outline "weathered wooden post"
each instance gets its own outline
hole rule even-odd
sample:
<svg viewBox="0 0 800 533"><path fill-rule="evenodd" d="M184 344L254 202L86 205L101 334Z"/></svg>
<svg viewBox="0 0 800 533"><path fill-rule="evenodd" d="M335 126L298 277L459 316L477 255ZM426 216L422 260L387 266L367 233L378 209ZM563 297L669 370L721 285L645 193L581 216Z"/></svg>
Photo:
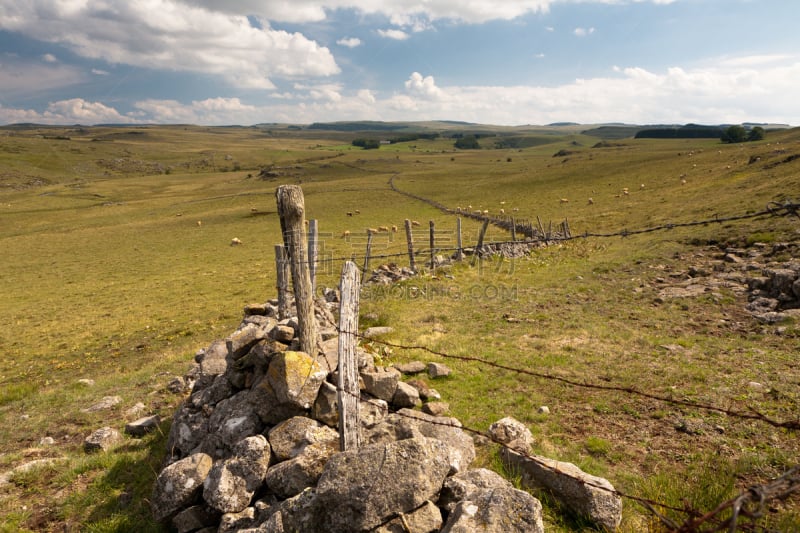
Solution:
<svg viewBox="0 0 800 533"><path fill-rule="evenodd" d="M517 240L516 225L516 221L514 217L511 217L511 238L513 242L516 242Z"/></svg>
<svg viewBox="0 0 800 533"><path fill-rule="evenodd" d="M548 240L548 237L545 231L540 218L537 214L537 218L538 228L543 240L544 240L546 244Z"/></svg>
<svg viewBox="0 0 800 533"><path fill-rule="evenodd" d="M308 245L309 267L309 273L311 281L312 291L312 295L316 293L316 275L318 255L318 222L315 218L309 221Z"/></svg>
<svg viewBox="0 0 800 533"><path fill-rule="evenodd" d="M460 262L463 258L462 235L462 224L461 217L457 217L456 222L456 233L457 243L456 260Z"/></svg>
<svg viewBox="0 0 800 533"><path fill-rule="evenodd" d="M276 198L284 241L290 262L299 328L300 349L312 356L316 356L317 335L312 286L309 274L309 263L307 255L308 246L304 221L305 215L304 200L302 189L296 185L282 185L276 189Z"/></svg>
<svg viewBox="0 0 800 533"><path fill-rule="evenodd" d="M369 266L371 253L371 249L373 236L373 232L369 229L367 229L367 239L365 255L364 264L363 275L366 277L369 273Z"/></svg>
<svg viewBox="0 0 800 533"><path fill-rule="evenodd" d="M278 312L278 318L282 320L290 316L289 299L289 287L290 267L284 245L275 245L276 272L277 284Z"/></svg>
<svg viewBox="0 0 800 533"><path fill-rule="evenodd" d="M484 220L481 229L480 229L477 243L473 257L472 264L474 264L476 259L481 256L481 248L482 248L486 232L488 228L489 222L488 218Z"/></svg>
<svg viewBox="0 0 800 533"><path fill-rule="evenodd" d="M408 218L405 221L405 229L406 233L407 243L410 265L411 270L416 270L414 255L411 222Z"/></svg>
<svg viewBox="0 0 800 533"><path fill-rule="evenodd" d="M340 284L340 308L338 350L339 359L337 393L337 400L339 412L339 431L341 452L357 449L360 445L360 433L358 359L356 355L359 303L359 272L355 263L348 261L343 266Z"/></svg>
<svg viewBox="0 0 800 533"><path fill-rule="evenodd" d="M430 237L429 235L430 251L430 266L432 273L435 271L435 224L433 220L430 220L429 223Z"/></svg>

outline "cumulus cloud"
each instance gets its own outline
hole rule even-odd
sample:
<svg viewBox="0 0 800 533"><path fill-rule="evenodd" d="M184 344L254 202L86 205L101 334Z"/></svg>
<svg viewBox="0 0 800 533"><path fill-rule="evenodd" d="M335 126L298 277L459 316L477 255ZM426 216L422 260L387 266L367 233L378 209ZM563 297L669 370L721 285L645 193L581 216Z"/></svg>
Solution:
<svg viewBox="0 0 800 533"><path fill-rule="evenodd" d="M438 87L437 87L433 76L427 76L423 77L419 72L413 72L410 77L405 83L405 87L408 92L413 95L427 99L436 100L443 98L444 94L442 90Z"/></svg>
<svg viewBox="0 0 800 533"><path fill-rule="evenodd" d="M578 27L579 28L575 28L573 32L576 36L580 37L584 37L592 34L595 32L595 28L591 27L590 28L586 28Z"/></svg>
<svg viewBox="0 0 800 533"><path fill-rule="evenodd" d="M245 88L270 89L274 87L271 77L329 76L339 72L339 68L329 50L301 34L255 27L244 14L225 13L189 3L184 5L175 0L150 0L143 2L112 0L100 3L41 0L5 0L4 16L0 18L0 29L21 33L32 38L65 46L83 57L156 69L199 72L221 76L234 85Z"/></svg>
<svg viewBox="0 0 800 533"><path fill-rule="evenodd" d="M108 71L100 69L92 68L94 69L91 69L92 74L94 74L100 76L108 76L110 73Z"/></svg>
<svg viewBox="0 0 800 533"><path fill-rule="evenodd" d="M377 32L379 36L395 40L405 40L409 38L409 34L401 30L397 29L378 29Z"/></svg>
<svg viewBox="0 0 800 533"><path fill-rule="evenodd" d="M120 114L116 109L99 102L92 102L79 98L51 102L43 112L26 109L17 109L0 107L0 122L6 123L30 122L44 124L80 124L89 125L103 123L133 123L137 121L133 116Z"/></svg>
<svg viewBox="0 0 800 533"><path fill-rule="evenodd" d="M53 54L47 53L42 56L42 58L45 62L50 63L57 63L58 59Z"/></svg>
<svg viewBox="0 0 800 533"><path fill-rule="evenodd" d="M343 46L350 48L354 48L360 46L362 43L360 39L353 37L346 37L348 38L343 38L336 41L338 45Z"/></svg>

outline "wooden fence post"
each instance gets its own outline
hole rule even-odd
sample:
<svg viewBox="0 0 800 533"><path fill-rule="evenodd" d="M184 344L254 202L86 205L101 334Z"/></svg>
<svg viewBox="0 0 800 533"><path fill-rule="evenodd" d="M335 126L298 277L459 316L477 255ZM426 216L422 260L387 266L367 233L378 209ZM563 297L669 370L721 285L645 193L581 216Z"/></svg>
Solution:
<svg viewBox="0 0 800 533"><path fill-rule="evenodd" d="M479 233L478 240L473 257L472 265L474 263L476 257L480 257L485 235L488 228L489 223L489 219L484 219L483 224L481 228Z"/></svg>
<svg viewBox="0 0 800 533"><path fill-rule="evenodd" d="M429 235L430 249L430 267L433 274L435 270L435 224L432 219L429 223L430 237Z"/></svg>
<svg viewBox="0 0 800 533"><path fill-rule="evenodd" d="M309 222L308 247L309 265L309 273L311 281L311 285L312 295L316 293L316 275L318 255L318 221L312 218Z"/></svg>
<svg viewBox="0 0 800 533"><path fill-rule="evenodd" d="M408 218L405 221L405 229L406 233L407 243L410 265L411 270L416 270L414 255L411 222Z"/></svg>
<svg viewBox="0 0 800 533"><path fill-rule="evenodd" d="M363 275L366 277L369 275L369 267L373 234L368 228L367 231L367 239L365 255Z"/></svg>
<svg viewBox="0 0 800 533"><path fill-rule="evenodd" d="M456 233L457 243L456 260L460 262L463 258L462 239L462 222L461 217L457 217L456 222Z"/></svg>
<svg viewBox="0 0 800 533"><path fill-rule="evenodd" d="M349 261L343 266L340 284L340 307L338 349L339 363L338 370L337 401L339 413L339 431L341 452L358 449L360 442L360 432L358 362L356 354L359 305L359 273L356 264Z"/></svg>
<svg viewBox="0 0 800 533"><path fill-rule="evenodd" d="M282 320L290 316L289 301L289 287L290 267L284 245L275 245L276 274L277 282L278 312L278 318Z"/></svg>
<svg viewBox="0 0 800 533"><path fill-rule="evenodd" d="M517 240L516 227L516 221L513 216L512 218L511 216L511 237L512 241L516 242Z"/></svg>
<svg viewBox="0 0 800 533"><path fill-rule="evenodd" d="M304 200L302 189L296 185L280 185L275 192L284 240L290 261L299 329L300 349L313 357L316 356L317 338L317 332L312 288L309 272L309 264L307 256L308 247L304 222L305 214Z"/></svg>

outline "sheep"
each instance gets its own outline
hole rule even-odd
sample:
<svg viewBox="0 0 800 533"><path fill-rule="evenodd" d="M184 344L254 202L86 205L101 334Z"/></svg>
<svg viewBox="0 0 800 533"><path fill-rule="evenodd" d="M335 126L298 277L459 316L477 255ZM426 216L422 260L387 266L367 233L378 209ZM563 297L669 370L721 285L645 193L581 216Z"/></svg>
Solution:
<svg viewBox="0 0 800 533"><path fill-rule="evenodd" d="M687 183L686 179L682 178L680 181L681 185L685 185Z"/></svg>
<svg viewBox="0 0 800 533"><path fill-rule="evenodd" d="M389 227L387 226L380 226L377 228L378 232L383 232L388 233L389 231Z"/></svg>
<svg viewBox="0 0 800 533"><path fill-rule="evenodd" d="M255 213L258 212L258 208L254 207L251 207L250 209L251 213Z"/></svg>
<svg viewBox="0 0 800 533"><path fill-rule="evenodd" d="M500 210L500 214L505 214L505 209L501 208Z"/></svg>
<svg viewBox="0 0 800 533"><path fill-rule="evenodd" d="M420 222L416 221L417 220L412 220L411 223L412 226L420 226Z"/></svg>
<svg viewBox="0 0 800 533"><path fill-rule="evenodd" d="M506 203L505 201L501 201L500 204L501 205L505 205Z"/></svg>
<svg viewBox="0 0 800 533"><path fill-rule="evenodd" d="M483 210L482 214L486 216L490 213L489 212L488 210Z"/></svg>
<svg viewBox="0 0 800 533"><path fill-rule="evenodd" d="M350 231L348 230L346 230L342 232L341 238L346 239L350 236Z"/></svg>
<svg viewBox="0 0 800 533"><path fill-rule="evenodd" d="M564 204L569 203L569 200L565 198L562 198L559 200L561 204Z"/></svg>
<svg viewBox="0 0 800 533"><path fill-rule="evenodd" d="M645 184L641 183L643 184L640 184L640 190L646 189L645 188Z"/></svg>
<svg viewBox="0 0 800 533"><path fill-rule="evenodd" d="M198 220L196 223L196 224L198 227L202 226L202 221Z"/></svg>
<svg viewBox="0 0 800 533"><path fill-rule="evenodd" d="M367 230L366 230L368 235L378 233L378 229L376 228L367 228Z"/></svg>
<svg viewBox="0 0 800 533"><path fill-rule="evenodd" d="M360 210L357 209L353 211L355 212L353 213L357 214L361 214Z"/></svg>
<svg viewBox="0 0 800 533"><path fill-rule="evenodd" d="M594 202L593 198L589 197L591 198L588 198L588 205L593 205L594 203Z"/></svg>
<svg viewBox="0 0 800 533"><path fill-rule="evenodd" d="M353 212L348 212L346 214L348 217L352 217L353 216Z"/></svg>
<svg viewBox="0 0 800 533"><path fill-rule="evenodd" d="M398 227L397 225L393 225L391 226L391 230L393 233L397 233L398 231Z"/></svg>
<svg viewBox="0 0 800 533"><path fill-rule="evenodd" d="M235 237L231 240L230 245L233 246L237 246L243 244L241 240L239 238Z"/></svg>
<svg viewBox="0 0 800 533"><path fill-rule="evenodd" d="M516 207L514 208L513 209L514 212L518 212L519 210L520 209Z"/></svg>

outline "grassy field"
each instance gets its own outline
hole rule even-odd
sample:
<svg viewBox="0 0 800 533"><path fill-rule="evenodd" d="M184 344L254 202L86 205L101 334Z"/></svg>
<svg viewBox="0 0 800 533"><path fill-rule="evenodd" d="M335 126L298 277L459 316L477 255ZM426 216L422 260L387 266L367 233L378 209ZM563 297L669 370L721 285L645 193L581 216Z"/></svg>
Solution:
<svg viewBox="0 0 800 533"><path fill-rule="evenodd" d="M770 202L800 197L800 160L782 162L800 151L800 131L771 132L765 142L725 146L714 140L601 140L574 132L534 134L526 149L494 149L490 138L481 139L483 150L455 151L448 140L419 140L366 151L350 147L345 135L245 128L148 127L0 129L0 245L4 255L0 289L0 474L37 459L53 460L0 485L0 531L162 531L150 518L147 500L162 457L171 416L182 397L168 392L165 384L188 369L195 351L230 333L240 321L242 306L275 296L273 245L281 241L273 191L282 183L302 183L308 215L319 220L324 263L317 285L336 286L342 258L363 257L366 227L401 225L405 219L435 222L443 246L454 246L455 218L389 188L390 177L399 189L454 207L481 209L557 223L568 218L573 234L620 231L757 212ZM691 265L703 265L727 246L799 241L799 220L776 216L625 237L580 239L541 249L522 259L455 265L451 270L409 281L390 291L364 289L361 323L393 325L392 341L584 381L614 385L742 411L752 408L778 420L800 419L799 324L761 325L744 311L745 297L723 287L702 297L658 300L659 279L680 278ZM761 483L799 462L798 433L711 412L622 394L578 388L457 360L447 360L455 375L435 385L465 425L482 430L508 415L527 423L536 437L536 451L608 478L622 491L679 507L687 505L706 511L751 484ZM129 409L139 402L165 420L161 432L142 439L127 439L110 453L85 455L81 444L90 431L106 425L122 430ZM800 499L773 502L761 525L786 532L800 528ZM588 527L545 500L548 531L577 531ZM622 530L640 531L657 526L646 510L627 500ZM405 252L405 239L389 234L375 240L372 253L391 255ZM384 350L388 361L439 360L423 350ZM83 412L102 397L115 395L123 401L109 412ZM464 219L464 241L475 242L479 223ZM508 234L493 227L487 240L507 240ZM481 455L481 464L498 465L495 453ZM542 404L550 407L551 415L536 414ZM234 236L245 244L228 246ZM687 423L703 429L686 432Z"/></svg>

